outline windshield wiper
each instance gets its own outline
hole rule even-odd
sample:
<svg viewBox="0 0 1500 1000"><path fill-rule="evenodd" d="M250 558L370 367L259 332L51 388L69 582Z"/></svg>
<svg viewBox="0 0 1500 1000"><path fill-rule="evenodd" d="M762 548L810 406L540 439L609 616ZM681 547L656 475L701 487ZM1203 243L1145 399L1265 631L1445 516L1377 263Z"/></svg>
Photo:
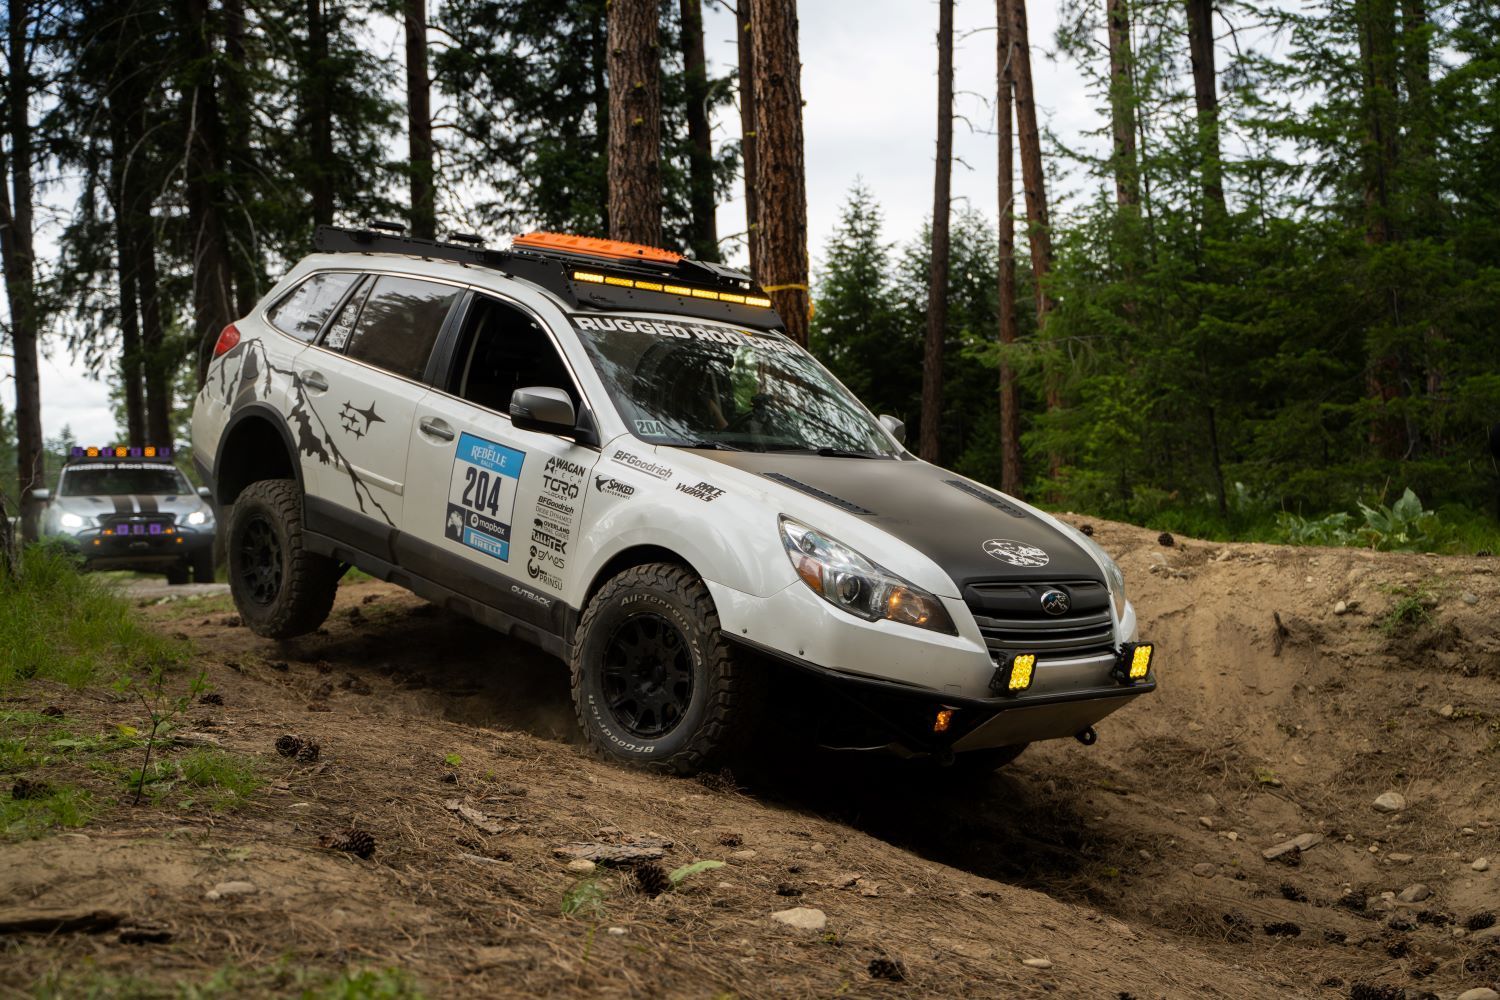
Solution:
<svg viewBox="0 0 1500 1000"><path fill-rule="evenodd" d="M744 450L718 441L698 441L686 446L693 449L721 450L732 451L740 451Z"/></svg>
<svg viewBox="0 0 1500 1000"><path fill-rule="evenodd" d="M880 457L874 454L866 452L856 452L847 450L828 447L820 447L816 451L819 456L824 457L856 458L871 459Z"/></svg>

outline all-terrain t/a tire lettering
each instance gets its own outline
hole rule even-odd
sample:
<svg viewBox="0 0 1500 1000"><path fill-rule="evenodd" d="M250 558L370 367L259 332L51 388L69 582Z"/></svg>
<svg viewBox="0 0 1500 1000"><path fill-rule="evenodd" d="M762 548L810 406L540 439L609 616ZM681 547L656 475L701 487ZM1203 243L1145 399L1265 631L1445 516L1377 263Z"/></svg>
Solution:
<svg viewBox="0 0 1500 1000"><path fill-rule="evenodd" d="M706 587L694 573L682 566L658 563L631 568L606 582L585 608L571 658L572 691L576 714L590 745L605 757L687 773L717 765L743 745L751 729L754 678L751 665L740 659L720 632L718 616Z"/></svg>
<svg viewBox="0 0 1500 1000"><path fill-rule="evenodd" d="M306 550L303 544L302 492L292 480L264 480L252 484L239 495L229 520L228 548L230 589L246 626L266 638L285 639L307 634L321 625L331 610L342 569L337 562Z"/></svg>

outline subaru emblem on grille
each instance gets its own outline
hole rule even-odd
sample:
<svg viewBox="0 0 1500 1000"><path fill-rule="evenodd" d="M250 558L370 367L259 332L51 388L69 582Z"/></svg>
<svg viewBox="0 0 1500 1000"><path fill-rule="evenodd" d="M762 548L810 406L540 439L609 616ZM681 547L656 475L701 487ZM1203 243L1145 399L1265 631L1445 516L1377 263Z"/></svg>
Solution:
<svg viewBox="0 0 1500 1000"><path fill-rule="evenodd" d="M1069 596L1060 590L1048 589L1041 594L1040 601L1043 609L1049 614L1054 616L1064 614L1070 609L1071 603Z"/></svg>

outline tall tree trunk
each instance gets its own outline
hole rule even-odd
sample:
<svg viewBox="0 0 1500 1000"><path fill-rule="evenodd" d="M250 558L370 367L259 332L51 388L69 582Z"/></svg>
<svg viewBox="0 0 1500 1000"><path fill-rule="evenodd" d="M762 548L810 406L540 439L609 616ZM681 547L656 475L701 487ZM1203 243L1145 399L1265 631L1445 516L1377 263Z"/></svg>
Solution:
<svg viewBox="0 0 1500 1000"><path fill-rule="evenodd" d="M1001 491L1016 497L1023 496L1017 383L1014 369L1003 353L1006 346L1014 343L1018 336L1016 293L1014 169L1012 51L1007 0L996 0L997 22L997 121L999 250L998 273L998 303L999 339L1002 349L1000 368L1000 399Z"/></svg>
<svg viewBox="0 0 1500 1000"><path fill-rule="evenodd" d="M23 542L37 541L40 509L30 492L44 484L43 441L41 424L38 346L39 326L35 298L33 236L32 128L28 106L34 85L32 77L31 6L24 0L8 0L6 103L6 127L10 137L9 157L0 151L0 256L3 262L10 315L10 330L14 360L18 482ZM5 191L5 173L9 173L10 191Z"/></svg>
<svg viewBox="0 0 1500 1000"><path fill-rule="evenodd" d="M1391 190L1397 166L1397 111L1396 0L1359 0L1355 8L1360 45L1365 133L1362 153L1365 211L1365 241L1374 248L1392 242L1396 236ZM1379 457L1393 461L1407 453L1410 442L1402 421L1391 413L1391 403L1401 396L1402 360L1393 346L1377 346L1367 362L1367 393L1377 409L1370 430L1370 443ZM1400 291L1395 286L1385 289L1391 323L1400 323Z"/></svg>
<svg viewBox="0 0 1500 1000"><path fill-rule="evenodd" d="M120 288L119 320L121 335L120 373L124 398L127 441L136 445L145 441L145 416L142 378L137 277L139 266L130 223L133 209L128 202L129 184L127 179L133 143L127 116L136 112L115 93L108 98L111 135L110 196L116 231L117 274Z"/></svg>
<svg viewBox="0 0 1500 1000"><path fill-rule="evenodd" d="M436 236L436 217L434 179L434 154L430 94L431 84L428 69L426 0L403 0L406 62L410 185L410 231L414 237L433 240Z"/></svg>
<svg viewBox="0 0 1500 1000"><path fill-rule="evenodd" d="M232 317L233 285L222 215L223 191L219 173L225 161L222 118L217 97L213 50L208 19L208 0L185 0L184 37L187 72L182 99L183 126L186 139L186 189L189 224L189 242L193 272L194 328L199 386L205 377L211 346ZM176 366L164 343L145 343L148 434L157 443L171 443L172 376Z"/></svg>
<svg viewBox="0 0 1500 1000"><path fill-rule="evenodd" d="M245 0L223 0L225 55L225 146L230 182L236 189L234 214L244 213L246 203L256 198L254 166L251 162L251 101L247 79L250 71L245 42ZM233 312L241 317L251 312L260 294L258 268L259 252L254 242L254 227L236 224L238 220L232 216L226 222L227 231L233 234L227 248L234 285Z"/></svg>
<svg viewBox="0 0 1500 1000"><path fill-rule="evenodd" d="M736 20L739 72L739 105L742 137L741 150L748 256L751 275L760 279L758 240L756 236L759 220L756 186L756 122L754 77L755 69L749 7L750 0L738 0Z"/></svg>
<svg viewBox="0 0 1500 1000"><path fill-rule="evenodd" d="M953 135L953 0L939 0L937 115L936 155L926 334L924 349L919 454L924 460L935 463L940 460L940 431L942 416L944 338L947 320L947 301L949 288L951 183Z"/></svg>
<svg viewBox="0 0 1500 1000"><path fill-rule="evenodd" d="M306 9L308 43L304 99L309 157L308 181L313 225L332 224L334 211L331 165L333 161L332 113L328 102L330 62L328 13L324 6L325 0L307 0Z"/></svg>
<svg viewBox="0 0 1500 1000"><path fill-rule="evenodd" d="M709 90L704 43L701 0L680 0L681 24L680 36L685 69L686 113L690 146L689 178L691 222L690 244L698 259L717 262L721 259L718 246L713 156L708 104Z"/></svg>
<svg viewBox="0 0 1500 1000"><path fill-rule="evenodd" d="M806 190L797 10L795 0L751 0L751 29L753 34L756 153L757 226L753 237L759 244L759 281L772 298L789 334L798 344L808 344L809 309Z"/></svg>
<svg viewBox="0 0 1500 1000"><path fill-rule="evenodd" d="M1414 192L1411 227L1414 236L1426 237L1434 235L1440 227L1439 179L1435 155L1436 133L1432 95L1431 65L1432 25L1428 19L1427 0L1399 0L1401 11L1401 63L1406 95L1406 109L1403 119L1407 140L1403 158L1405 169Z"/></svg>
<svg viewBox="0 0 1500 1000"><path fill-rule="evenodd" d="M1213 0L1186 0L1190 56L1194 83L1201 181L1206 212L1217 212L1221 217L1225 212L1225 198L1223 187L1216 71L1216 56L1213 23Z"/></svg>
<svg viewBox="0 0 1500 1000"><path fill-rule="evenodd" d="M598 206L600 227L598 231L600 236L606 236L611 232L609 203L610 195L607 174L610 152L610 112L609 87L606 72L609 59L607 33L595 20L589 25L589 48L591 60L595 133L595 149L598 163L606 170L605 183L598 187L600 198Z"/></svg>
<svg viewBox="0 0 1500 1000"><path fill-rule="evenodd" d="M1018 128L1018 137L1028 224L1028 235L1036 301L1038 333L1043 331L1053 306L1047 287L1053 256L1041 149L1030 63L1028 32L1025 0L1008 0L1010 15L1011 64ZM1060 379L1055 371L1048 371L1044 378L1046 405L1049 413L1061 407ZM1049 472L1055 475L1061 464L1061 455L1049 455Z"/></svg>
<svg viewBox="0 0 1500 1000"><path fill-rule="evenodd" d="M610 232L612 238L656 247L662 244L661 212L662 194L660 167L661 120L660 89L660 55L658 41L658 8L654 0L611 0L608 7L608 55L610 130L608 171Z"/></svg>
<svg viewBox="0 0 1500 1000"><path fill-rule="evenodd" d="M1133 84L1133 57L1129 0L1107 0L1107 13L1111 83L1109 94L1111 109L1113 141L1113 164L1118 204L1123 207L1138 205L1140 198L1135 136L1136 100Z"/></svg>

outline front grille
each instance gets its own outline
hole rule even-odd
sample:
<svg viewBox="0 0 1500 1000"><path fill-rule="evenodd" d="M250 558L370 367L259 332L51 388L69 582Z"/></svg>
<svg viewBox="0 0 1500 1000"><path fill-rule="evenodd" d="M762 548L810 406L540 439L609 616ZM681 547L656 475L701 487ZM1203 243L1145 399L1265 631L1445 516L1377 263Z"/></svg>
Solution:
<svg viewBox="0 0 1500 1000"><path fill-rule="evenodd" d="M964 598L994 659L1020 652L1036 653L1041 659L1073 658L1112 652L1115 646L1108 588L1099 581L1072 580L1036 584L999 581L971 583L964 588ZM1058 590L1068 595L1072 607L1063 615L1050 615L1042 608L1041 595L1050 590Z"/></svg>

